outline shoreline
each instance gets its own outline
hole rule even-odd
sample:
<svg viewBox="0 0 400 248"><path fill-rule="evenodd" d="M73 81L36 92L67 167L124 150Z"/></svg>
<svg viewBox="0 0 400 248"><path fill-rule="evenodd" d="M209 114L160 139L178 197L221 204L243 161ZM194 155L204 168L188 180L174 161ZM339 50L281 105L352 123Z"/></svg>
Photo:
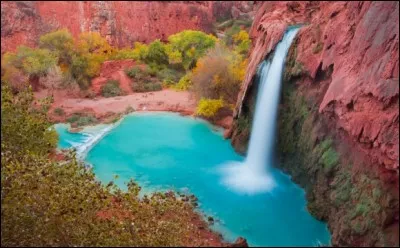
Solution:
<svg viewBox="0 0 400 248"><path fill-rule="evenodd" d="M132 112L168 112L177 113L183 116L190 116L201 119L212 125L223 128L224 138L231 127L233 119L231 114L223 116L214 120L195 115L197 103L191 93L187 91L176 91L168 89L163 90L143 93L135 93L127 95L107 98L101 97L90 99L73 97L70 92L63 90L50 91L44 90L35 93L35 98L38 99L51 95L54 100L48 112L48 115L52 123L67 123L67 119L76 113L81 113L84 115L94 116L97 120L96 124L102 123L107 124L115 122L123 116ZM62 114L58 114L54 111L62 108ZM71 125L75 128L80 128L72 131L78 131L85 126L80 127Z"/></svg>

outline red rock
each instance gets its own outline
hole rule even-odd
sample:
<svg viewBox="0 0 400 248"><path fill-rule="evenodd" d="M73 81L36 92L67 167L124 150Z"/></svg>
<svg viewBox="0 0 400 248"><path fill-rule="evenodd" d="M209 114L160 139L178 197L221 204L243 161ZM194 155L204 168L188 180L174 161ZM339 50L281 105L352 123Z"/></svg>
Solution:
<svg viewBox="0 0 400 248"><path fill-rule="evenodd" d="M296 42L297 60L304 66L304 72L310 77L301 84L318 84L317 75L321 75L331 66L333 71L327 92L322 94L319 109L320 115L333 115L336 128L343 131L355 142L356 146L374 161L379 161L376 165L399 173L399 69L399 2L259 2L254 9L258 9L250 34L252 41L252 47L246 74L234 113L234 119L240 115L242 103L252 82L253 77L259 64L274 48L288 25L306 23L299 31ZM318 52L314 50L318 43L322 43L322 50Z"/></svg>
<svg viewBox="0 0 400 248"><path fill-rule="evenodd" d="M229 129L231 127L233 120L232 116L227 116L222 119L217 121L216 124L217 125L222 127L226 129Z"/></svg>
<svg viewBox="0 0 400 248"><path fill-rule="evenodd" d="M208 32L212 31L212 25L218 15L225 13L229 18L232 6L247 5L240 2L228 3L220 3L216 1L120 1L41 1L34 2L23 1L1 1L1 40L1 52L15 49L18 45L25 44L29 46L35 46L40 35L61 28L68 28L75 37L86 31L99 32L113 45L121 47L131 46L136 41L147 42L157 39L165 40L170 35L186 29L201 30ZM248 7L241 10L252 11L251 5Z"/></svg>

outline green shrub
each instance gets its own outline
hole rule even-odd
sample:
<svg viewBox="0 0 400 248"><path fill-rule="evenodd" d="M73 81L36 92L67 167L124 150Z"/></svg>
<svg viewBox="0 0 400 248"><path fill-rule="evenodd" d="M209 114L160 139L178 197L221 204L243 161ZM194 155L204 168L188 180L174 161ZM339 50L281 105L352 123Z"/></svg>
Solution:
<svg viewBox="0 0 400 248"><path fill-rule="evenodd" d="M350 218L350 219L354 219L356 217L361 216L365 217L369 212L370 211L370 207L367 204L363 203L358 203L351 213Z"/></svg>
<svg viewBox="0 0 400 248"><path fill-rule="evenodd" d="M321 148L321 152L324 152L331 147L332 143L333 143L331 139L328 138L321 142L320 146Z"/></svg>
<svg viewBox="0 0 400 248"><path fill-rule="evenodd" d="M132 106L128 106L125 110L124 113L127 114L128 114L135 111L135 110Z"/></svg>
<svg viewBox="0 0 400 248"><path fill-rule="evenodd" d="M98 123L98 119L92 115L91 114L87 114L78 112L77 113L73 113L66 121L71 124L75 125L79 127L89 125Z"/></svg>
<svg viewBox="0 0 400 248"><path fill-rule="evenodd" d="M139 81L149 77L149 70L146 66L146 69L143 69L139 66L137 66L126 70L125 72L127 76L128 76L136 81Z"/></svg>
<svg viewBox="0 0 400 248"><path fill-rule="evenodd" d="M324 167L324 171L326 174L330 174L338 163L339 161L339 157L335 150L331 147L323 153L321 158L321 162L322 162Z"/></svg>
<svg viewBox="0 0 400 248"><path fill-rule="evenodd" d="M162 87L160 83L135 83L133 84L132 85L132 90L135 92L145 92L158 91L162 90Z"/></svg>
<svg viewBox="0 0 400 248"><path fill-rule="evenodd" d="M59 116L63 116L65 113L65 111L61 108L55 108L54 111L55 114Z"/></svg>
<svg viewBox="0 0 400 248"><path fill-rule="evenodd" d="M352 187L351 176L349 172L340 172L335 178L335 179L332 184L333 190L331 197L336 207L340 207L343 203L344 204L350 199ZM329 138L328 140L325 141L329 141Z"/></svg>
<svg viewBox="0 0 400 248"><path fill-rule="evenodd" d="M68 118L67 119L66 121L69 123L76 123L80 117L81 115L82 114L75 113Z"/></svg>
<svg viewBox="0 0 400 248"><path fill-rule="evenodd" d="M176 70L168 68L167 68L157 71L156 75L157 77L160 81L170 81L176 82L183 76L182 73Z"/></svg>
<svg viewBox="0 0 400 248"><path fill-rule="evenodd" d="M149 44L146 58L145 59L146 62L149 63L153 63L161 65L164 64L168 64L168 56L166 53L165 46L160 40L156 40Z"/></svg>
<svg viewBox="0 0 400 248"><path fill-rule="evenodd" d="M146 67L145 71L149 76L154 77L156 76L158 71L162 70L165 67L161 66L160 66L154 63L150 63L152 64L148 64L150 65Z"/></svg>
<svg viewBox="0 0 400 248"><path fill-rule="evenodd" d="M84 126L97 123L98 122L97 118L96 118L93 116L81 116L77 121L77 123L76 121L77 126Z"/></svg>
<svg viewBox="0 0 400 248"><path fill-rule="evenodd" d="M119 86L119 82L115 80L108 80L105 85L102 86L101 91L102 96L107 97L111 97L118 96L122 94L122 91Z"/></svg>

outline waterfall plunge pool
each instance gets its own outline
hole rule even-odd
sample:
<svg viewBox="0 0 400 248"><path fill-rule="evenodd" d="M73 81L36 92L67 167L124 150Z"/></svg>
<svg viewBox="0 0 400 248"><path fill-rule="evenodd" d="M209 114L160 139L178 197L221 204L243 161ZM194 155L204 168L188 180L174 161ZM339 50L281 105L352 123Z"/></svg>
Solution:
<svg viewBox="0 0 400 248"><path fill-rule="evenodd" d="M243 162L244 158L236 153L231 146L229 140L224 140L221 131L214 128L204 121L171 113L161 112L154 113L136 113L126 116L121 122L107 132L103 131L110 126L104 125L84 129L81 133L69 133L67 125L57 124L56 129L59 135L59 148L68 148L74 146L78 150L89 142L94 144L83 159L92 165L97 178L105 184L114 179L114 174L120 177L114 182L123 189L127 189L125 183L132 177L143 189L144 193L169 190L195 194L199 200L199 210L208 215L212 215L216 219L215 224L210 228L223 234L224 240L233 241L239 236L246 238L250 246L315 246L320 243L329 245L330 235L325 224L313 218L307 211L304 191L291 181L289 177L278 170L272 168L270 174L276 185L269 191L251 195L240 193L222 183L223 177L218 168L227 161Z"/></svg>

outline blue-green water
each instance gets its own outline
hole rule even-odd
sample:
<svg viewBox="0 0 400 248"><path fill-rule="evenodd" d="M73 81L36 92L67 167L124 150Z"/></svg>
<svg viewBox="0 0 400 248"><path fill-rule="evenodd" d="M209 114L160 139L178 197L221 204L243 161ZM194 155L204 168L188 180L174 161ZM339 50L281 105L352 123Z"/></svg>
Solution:
<svg viewBox="0 0 400 248"><path fill-rule="evenodd" d="M211 227L222 233L227 241L232 241L239 236L245 237L251 246L314 246L320 243L329 244L330 235L325 224L314 219L307 211L304 191L292 182L290 178L277 170L271 170L277 186L267 193L252 195L245 195L237 193L227 188L221 183L222 177L219 171L220 165L228 161L241 161L245 158L235 153L228 140L224 140L220 131L215 130L207 123L191 118L169 113L138 113L128 116L116 127L103 137L87 154L86 161L93 165L96 176L104 183L109 182L116 173L119 177L116 182L120 187L126 189L125 183L132 177L147 191L172 189L183 192L192 193L198 197L200 210L215 217L218 221ZM67 148L74 144L85 142L89 137L81 134L70 134L65 126L57 124L56 128L60 136L59 148Z"/></svg>

